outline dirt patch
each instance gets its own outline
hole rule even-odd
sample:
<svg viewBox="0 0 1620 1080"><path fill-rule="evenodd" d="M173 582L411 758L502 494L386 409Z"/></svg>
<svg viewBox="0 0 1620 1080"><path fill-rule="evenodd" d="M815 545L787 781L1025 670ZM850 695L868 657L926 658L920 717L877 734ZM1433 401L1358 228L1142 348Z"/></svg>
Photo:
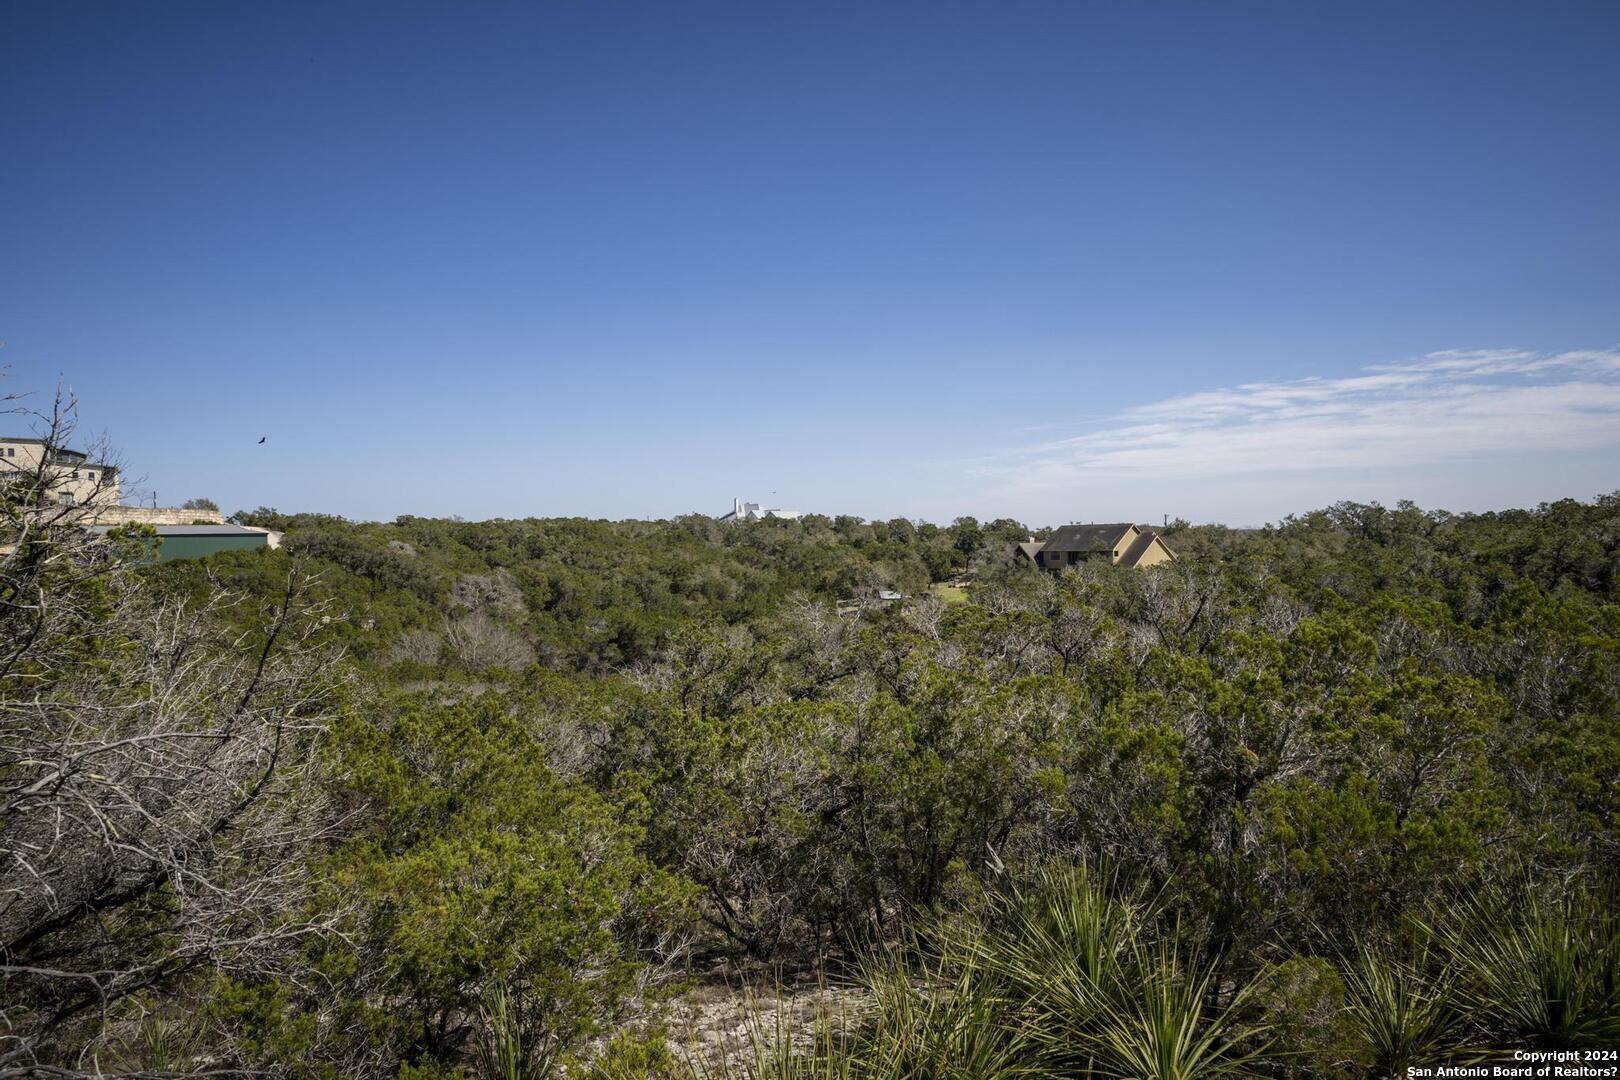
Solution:
<svg viewBox="0 0 1620 1080"><path fill-rule="evenodd" d="M736 1065L753 1060L756 1044L773 1045L787 1038L798 1051L810 1048L818 1023L824 1018L836 1031L858 1024L870 1005L870 993L860 986L839 986L816 981L751 984L712 979L695 986L669 1006L667 1028L671 1049L704 1068L714 1068L727 1060Z"/></svg>

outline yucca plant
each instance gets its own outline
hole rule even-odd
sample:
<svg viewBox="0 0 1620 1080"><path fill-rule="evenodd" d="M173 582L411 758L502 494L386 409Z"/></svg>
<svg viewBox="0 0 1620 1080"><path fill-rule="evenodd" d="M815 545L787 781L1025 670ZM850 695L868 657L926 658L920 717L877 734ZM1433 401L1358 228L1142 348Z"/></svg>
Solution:
<svg viewBox="0 0 1620 1080"><path fill-rule="evenodd" d="M1150 945L1134 943L1129 963L1121 970L1103 1004L1092 1031L1085 1038L1094 1070L1105 1075L1156 1080L1191 1080L1196 1077L1246 1075L1263 1047L1257 1041L1264 1029L1244 1024L1239 1018L1252 986L1239 987L1220 1008L1208 1008L1216 971L1181 958L1175 941L1163 941Z"/></svg>
<svg viewBox="0 0 1620 1080"><path fill-rule="evenodd" d="M1110 995L1112 985L1118 978L1122 958L1129 950L1150 910L1133 897L1119 898L1114 880L1106 874L1094 877L1083 867L1068 872L1044 875L1031 890L1017 892L1001 904L994 917L996 925L966 942L978 965L1005 982L1008 996L1024 1005L1047 1038L1088 1028Z"/></svg>
<svg viewBox="0 0 1620 1080"><path fill-rule="evenodd" d="M835 1027L823 1015L806 1045L796 1049L778 1010L773 1030L754 1013L746 1059L714 1067L693 1063L700 1080L1007 1080L1032 1076L1083 1075L1171 1080L1244 1074L1259 1053L1262 1028L1242 1021L1248 988L1217 994L1215 966L1198 964L1196 944L1177 926L1161 931L1148 903L1104 875L1092 877L1083 870L1042 878L1035 888L1006 897L986 918L933 924L907 943L875 958L864 975L873 1007L856 1022Z"/></svg>
<svg viewBox="0 0 1620 1080"><path fill-rule="evenodd" d="M1363 1046L1368 1064L1376 1076L1404 1077L1410 1068L1430 1066L1453 1057L1458 1051L1463 1024L1448 977L1426 977L1422 963L1402 963L1391 959L1372 947L1363 946L1344 974L1349 996L1346 1011Z"/></svg>
<svg viewBox="0 0 1620 1080"><path fill-rule="evenodd" d="M1096 875L1083 868L1042 878L1035 889L1015 896L1002 907L998 925L975 945L984 969L1001 977L1011 1010L1026 1019L1030 1043L1038 1047L1044 1068L1058 1071L1172 1080L1243 1073L1256 1056L1261 1029L1239 1019L1249 989L1241 988L1215 1005L1214 970L1187 959L1198 952L1179 925L1163 931L1157 925L1155 905L1105 872Z"/></svg>
<svg viewBox="0 0 1620 1080"><path fill-rule="evenodd" d="M996 981L981 966L977 952L965 946L959 935L938 938L945 948L934 961L917 966L897 958L868 969L866 982L873 995L873 1012L857 1053L859 1074L875 1080L1007 1080L1032 1074L1033 1049L1027 1033L1010 1013Z"/></svg>
<svg viewBox="0 0 1620 1080"><path fill-rule="evenodd" d="M554 1071L554 1055L536 1046L525 1026L519 1001L503 983L496 983L486 992L480 1009L483 1027L479 1044L480 1076L490 1080L546 1080Z"/></svg>
<svg viewBox="0 0 1620 1080"><path fill-rule="evenodd" d="M150 1014L142 1019L139 1030L143 1064L148 1069L159 1072L180 1072L189 1067L202 1041L206 1028L203 1020L193 1017L166 1017Z"/></svg>
<svg viewBox="0 0 1620 1080"><path fill-rule="evenodd" d="M1424 923L1461 975L1458 998L1498 1043L1508 1046L1575 1048L1612 1046L1620 1042L1620 919L1608 897L1579 886L1551 896L1526 885L1511 890L1489 885L1464 902Z"/></svg>
<svg viewBox="0 0 1620 1080"><path fill-rule="evenodd" d="M873 995L873 1008L861 1016L818 1014L808 1033L796 1033L787 1021L788 1009L751 1009L747 1025L747 1046L741 1055L728 1055L716 1063L694 1058L688 1063L697 1080L1010 1080L1030 1074L1013 1034L1006 1029L983 980L970 973L959 974L953 983L941 985L933 976L888 956L868 967L867 984Z"/></svg>

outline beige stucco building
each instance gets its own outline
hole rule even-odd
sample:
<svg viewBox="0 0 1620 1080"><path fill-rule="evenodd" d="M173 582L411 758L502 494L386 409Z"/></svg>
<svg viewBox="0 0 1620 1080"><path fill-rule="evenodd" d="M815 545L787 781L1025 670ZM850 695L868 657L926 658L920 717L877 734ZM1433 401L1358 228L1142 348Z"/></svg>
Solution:
<svg viewBox="0 0 1620 1080"><path fill-rule="evenodd" d="M62 448L49 448L44 440L22 437L0 437L0 480L43 477L42 501L63 506L115 506L120 496L118 471L116 467L92 461L83 453Z"/></svg>
<svg viewBox="0 0 1620 1080"><path fill-rule="evenodd" d="M1128 523L1064 525L1043 542L1032 541L1018 545L1019 552L1039 567L1054 572L1094 559L1105 559L1115 565L1143 568L1172 561L1177 558L1158 533Z"/></svg>

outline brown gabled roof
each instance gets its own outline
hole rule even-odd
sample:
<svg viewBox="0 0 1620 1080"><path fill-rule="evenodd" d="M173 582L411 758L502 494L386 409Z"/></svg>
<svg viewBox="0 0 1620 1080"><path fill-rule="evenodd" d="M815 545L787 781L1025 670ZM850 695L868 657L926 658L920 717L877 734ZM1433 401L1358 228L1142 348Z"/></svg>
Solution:
<svg viewBox="0 0 1620 1080"><path fill-rule="evenodd" d="M1120 561L1120 566L1135 567L1151 547L1156 540L1173 559L1174 554L1163 541L1157 532L1150 531L1143 531L1122 555Z"/></svg>
<svg viewBox="0 0 1620 1080"><path fill-rule="evenodd" d="M1057 529L1045 544L1043 550L1050 552L1080 552L1085 553L1112 552L1126 533L1135 527L1130 523L1112 523L1106 524L1067 525Z"/></svg>
<svg viewBox="0 0 1620 1080"><path fill-rule="evenodd" d="M1016 545L1017 550L1033 562L1036 556L1043 548L1043 543L1036 541L1030 541L1026 542L1022 542Z"/></svg>
<svg viewBox="0 0 1620 1080"><path fill-rule="evenodd" d="M1150 531L1144 531L1139 534L1129 547L1123 553L1120 560L1120 565L1127 567L1134 567L1153 544L1156 534Z"/></svg>

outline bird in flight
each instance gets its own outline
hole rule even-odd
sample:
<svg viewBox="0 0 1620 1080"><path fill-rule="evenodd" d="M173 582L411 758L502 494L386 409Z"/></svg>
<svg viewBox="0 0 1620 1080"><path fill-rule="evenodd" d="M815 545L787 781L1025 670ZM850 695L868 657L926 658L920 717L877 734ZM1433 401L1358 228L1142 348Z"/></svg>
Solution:
<svg viewBox="0 0 1620 1080"><path fill-rule="evenodd" d="M258 441L259 444L263 444L266 442L267 436L262 436Z"/></svg>

